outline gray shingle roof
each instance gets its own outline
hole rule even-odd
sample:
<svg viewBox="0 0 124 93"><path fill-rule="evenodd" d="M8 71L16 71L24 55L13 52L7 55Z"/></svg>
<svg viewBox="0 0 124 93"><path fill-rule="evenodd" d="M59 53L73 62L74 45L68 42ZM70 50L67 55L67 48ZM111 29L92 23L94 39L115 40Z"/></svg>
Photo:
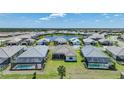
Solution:
<svg viewBox="0 0 124 93"><path fill-rule="evenodd" d="M120 47L112 46L107 47L106 49L115 55L119 55L117 56L121 55L122 56L123 55L124 57L124 48Z"/></svg>
<svg viewBox="0 0 124 93"><path fill-rule="evenodd" d="M59 45L55 47L53 53L54 54L64 54L66 56L76 56L76 54L72 47L67 45Z"/></svg>
<svg viewBox="0 0 124 93"><path fill-rule="evenodd" d="M85 39L83 39L84 43L88 42L89 43L95 42L93 39L89 38Z"/></svg>
<svg viewBox="0 0 124 93"><path fill-rule="evenodd" d="M48 51L48 47L46 46L34 46L36 47L31 47L26 51L19 56L17 57L46 57Z"/></svg>
<svg viewBox="0 0 124 93"><path fill-rule="evenodd" d="M19 56L17 57L16 62L17 63L41 63L43 59L43 58L47 56L48 48L47 46L34 46L36 47L32 47L30 48Z"/></svg>
<svg viewBox="0 0 124 93"><path fill-rule="evenodd" d="M12 57L14 55L22 49L25 47L21 46L8 46L6 47L1 47L0 49L1 49L5 52L8 57ZM0 53L0 55L1 55L1 54Z"/></svg>
<svg viewBox="0 0 124 93"><path fill-rule="evenodd" d="M4 61L8 59L9 58L0 58L0 64L4 62Z"/></svg>
<svg viewBox="0 0 124 93"><path fill-rule="evenodd" d="M85 57L107 57L108 59L108 56L107 56L103 53L100 51L101 50L92 46L88 45L89 46L84 46L81 50L81 51Z"/></svg>
<svg viewBox="0 0 124 93"><path fill-rule="evenodd" d="M54 40L55 41L61 43L66 43L67 41L65 38L59 37Z"/></svg>

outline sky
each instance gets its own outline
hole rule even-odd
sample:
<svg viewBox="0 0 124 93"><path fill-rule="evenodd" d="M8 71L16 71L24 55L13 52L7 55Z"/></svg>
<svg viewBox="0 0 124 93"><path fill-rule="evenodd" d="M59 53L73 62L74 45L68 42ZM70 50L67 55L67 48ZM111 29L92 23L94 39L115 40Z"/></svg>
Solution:
<svg viewBox="0 0 124 93"><path fill-rule="evenodd" d="M124 13L0 13L0 28L124 28Z"/></svg>

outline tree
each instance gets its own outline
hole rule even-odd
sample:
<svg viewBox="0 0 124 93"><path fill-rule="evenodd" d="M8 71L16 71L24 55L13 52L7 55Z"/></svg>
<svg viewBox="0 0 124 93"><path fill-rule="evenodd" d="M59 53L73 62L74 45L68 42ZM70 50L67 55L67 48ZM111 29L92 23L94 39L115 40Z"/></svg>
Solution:
<svg viewBox="0 0 124 93"><path fill-rule="evenodd" d="M33 75L32 79L36 79L36 72L34 72Z"/></svg>
<svg viewBox="0 0 124 93"><path fill-rule="evenodd" d="M60 66L57 68L58 74L60 77L60 79L63 79L64 76L66 76L66 68L64 66Z"/></svg>

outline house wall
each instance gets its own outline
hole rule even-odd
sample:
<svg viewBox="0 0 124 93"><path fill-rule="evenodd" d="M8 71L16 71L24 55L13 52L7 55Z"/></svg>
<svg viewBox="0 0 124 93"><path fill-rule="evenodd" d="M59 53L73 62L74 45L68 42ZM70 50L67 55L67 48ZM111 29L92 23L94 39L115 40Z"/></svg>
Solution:
<svg viewBox="0 0 124 93"><path fill-rule="evenodd" d="M78 60L77 59L74 55L74 57L69 56L71 57L67 56L65 59L65 61L73 62Z"/></svg>
<svg viewBox="0 0 124 93"><path fill-rule="evenodd" d="M60 60L64 60L65 59L65 55L63 54L53 54L52 57L52 59Z"/></svg>

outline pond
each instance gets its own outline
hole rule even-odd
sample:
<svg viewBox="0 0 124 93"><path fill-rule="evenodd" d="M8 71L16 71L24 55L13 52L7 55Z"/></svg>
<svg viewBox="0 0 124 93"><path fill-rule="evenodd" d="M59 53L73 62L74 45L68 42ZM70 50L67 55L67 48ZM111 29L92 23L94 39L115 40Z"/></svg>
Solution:
<svg viewBox="0 0 124 93"><path fill-rule="evenodd" d="M47 38L51 40L52 41L53 41L57 38L66 38L64 39L68 40L72 38L80 38L77 36L68 36L64 35L66 36L45 36L45 38Z"/></svg>

